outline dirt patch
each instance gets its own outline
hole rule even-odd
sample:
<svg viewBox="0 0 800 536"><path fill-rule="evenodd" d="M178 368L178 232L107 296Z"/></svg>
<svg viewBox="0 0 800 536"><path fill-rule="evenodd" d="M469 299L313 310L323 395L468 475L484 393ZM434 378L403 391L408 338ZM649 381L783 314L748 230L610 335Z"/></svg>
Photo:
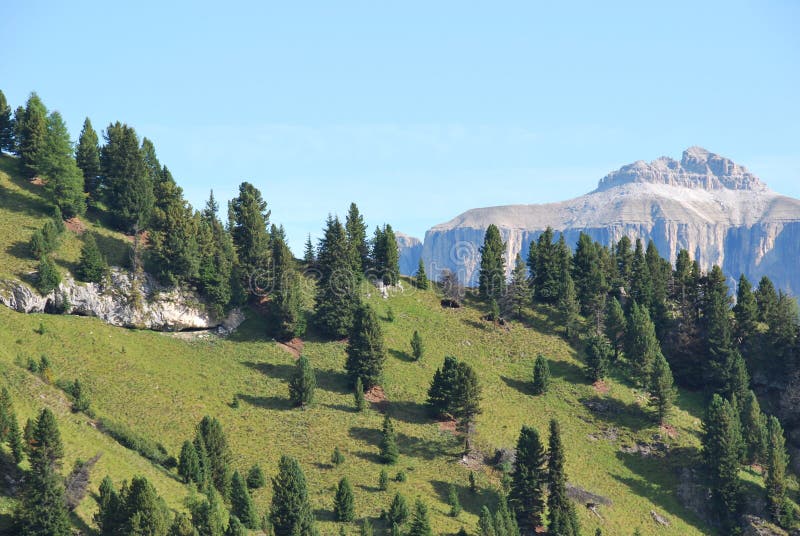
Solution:
<svg viewBox="0 0 800 536"><path fill-rule="evenodd" d="M142 231L139 235L139 244L142 248L146 247L149 243L149 231ZM134 243L135 239L134 235L125 234L123 237L125 240L132 244Z"/></svg>
<svg viewBox="0 0 800 536"><path fill-rule="evenodd" d="M613 427L602 427L599 432L588 434L588 439L595 441L600 440L613 441L617 441L619 437L619 432L617 428Z"/></svg>
<svg viewBox="0 0 800 536"><path fill-rule="evenodd" d="M86 230L85 224L77 217L66 219L65 224L66 228L72 232L78 234L83 234Z"/></svg>
<svg viewBox="0 0 800 536"><path fill-rule="evenodd" d="M291 354L292 354L295 359L299 359L302 352L304 346L304 342L299 338L294 338L289 341L285 342L277 342L278 346L282 348Z"/></svg>
<svg viewBox="0 0 800 536"><path fill-rule="evenodd" d="M660 431L662 435L674 440L679 435L677 430L674 426L667 424L662 424L660 427Z"/></svg>
<svg viewBox="0 0 800 536"><path fill-rule="evenodd" d="M30 180L30 184L37 186L44 186L45 182L41 177L34 177L34 178Z"/></svg>
<svg viewBox="0 0 800 536"><path fill-rule="evenodd" d="M451 420L438 421L437 423L440 431L450 432L455 435L459 434L457 427L457 422L451 419Z"/></svg>
<svg viewBox="0 0 800 536"><path fill-rule="evenodd" d="M603 395L607 394L609 392L609 388L607 384L602 380L599 380L593 383L593 387L598 394Z"/></svg>
<svg viewBox="0 0 800 536"><path fill-rule="evenodd" d="M375 409L381 412L385 412L388 407L389 402L385 393L382 387L375 385L370 390L365 393L365 399L373 405Z"/></svg>

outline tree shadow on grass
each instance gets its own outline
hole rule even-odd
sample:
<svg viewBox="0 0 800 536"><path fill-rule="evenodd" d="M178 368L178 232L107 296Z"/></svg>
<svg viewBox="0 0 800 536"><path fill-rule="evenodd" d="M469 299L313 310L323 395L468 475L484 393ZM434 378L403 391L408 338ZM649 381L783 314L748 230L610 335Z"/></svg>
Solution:
<svg viewBox="0 0 800 536"><path fill-rule="evenodd" d="M348 413L357 413L357 409L353 406L349 406L344 404L322 404L322 406L336 411L340 411Z"/></svg>
<svg viewBox="0 0 800 536"><path fill-rule="evenodd" d="M357 457L371 463L378 464L383 464L383 460L378 453L363 451L356 451L352 454Z"/></svg>
<svg viewBox="0 0 800 536"><path fill-rule="evenodd" d="M346 374L343 372L331 369L315 369L314 371L318 388L331 392L339 394L348 394L352 392L349 386L349 381ZM261 373L272 378L288 382L297 369L296 365L284 364L276 364L264 362L243 362L244 365Z"/></svg>
<svg viewBox="0 0 800 536"><path fill-rule="evenodd" d="M505 376L501 376L501 380L509 387L516 390L525 395L534 395L532 387L532 381L526 381L510 378Z"/></svg>
<svg viewBox="0 0 800 536"><path fill-rule="evenodd" d="M239 393L237 397L244 402L256 407L273 410L288 410L293 409L293 405L289 399L284 397L261 397L248 395Z"/></svg>
<svg viewBox="0 0 800 536"><path fill-rule="evenodd" d="M296 366L285 364L277 364L262 362L243 362L244 365L274 379L278 379L287 382L296 369Z"/></svg>
<svg viewBox="0 0 800 536"><path fill-rule="evenodd" d="M350 428L349 432L349 436L356 440L364 442L371 446L378 447L381 439L381 431L377 429L355 426Z"/></svg>
<svg viewBox="0 0 800 536"><path fill-rule="evenodd" d="M612 423L618 426L630 429L631 431L636 432L655 425L649 414L643 410L640 406L634 403L629 403L613 398L605 398L598 396L592 396L579 399L582 405L587 408L593 416L605 422Z"/></svg>
<svg viewBox="0 0 800 536"><path fill-rule="evenodd" d="M332 522L337 521L334 512L330 509L319 508L314 510L313 515L317 521L323 521Z"/></svg>
<svg viewBox="0 0 800 536"><path fill-rule="evenodd" d="M491 323L483 321L477 321L469 318L465 318L461 320L464 324L475 329L485 331L490 331L492 327L493 327Z"/></svg>
<svg viewBox="0 0 800 536"><path fill-rule="evenodd" d="M548 363L550 368L551 376L555 378L560 378L572 383L585 385L589 383L586 377L586 374L583 368L575 364L558 360L548 359Z"/></svg>
<svg viewBox="0 0 800 536"><path fill-rule="evenodd" d="M389 412L390 418L413 424L425 424L433 421L429 416L428 411L425 405L414 401L389 401Z"/></svg>
<svg viewBox="0 0 800 536"><path fill-rule="evenodd" d="M388 349L388 353L398 360L411 363L416 362L412 355L407 352L393 349Z"/></svg>
<svg viewBox="0 0 800 536"><path fill-rule="evenodd" d="M438 458L459 458L461 454L460 445L460 439L454 436L450 436L440 441L431 441L408 435L401 433L397 433L397 443L401 453L409 456L431 460Z"/></svg>
<svg viewBox="0 0 800 536"><path fill-rule="evenodd" d="M499 499L495 490L484 488L479 489L474 492L466 485L457 484L453 483L461 505L463 510L474 515L479 515L483 506L486 505L494 512ZM431 480L430 482L439 498L443 503L447 504L449 499L449 489L452 482L448 482L437 480Z"/></svg>

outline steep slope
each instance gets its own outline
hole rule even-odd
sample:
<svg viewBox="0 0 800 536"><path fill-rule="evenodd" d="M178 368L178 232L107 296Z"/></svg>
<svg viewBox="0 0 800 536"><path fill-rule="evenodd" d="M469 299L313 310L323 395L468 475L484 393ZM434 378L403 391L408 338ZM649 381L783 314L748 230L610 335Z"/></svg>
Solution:
<svg viewBox="0 0 800 536"><path fill-rule="evenodd" d="M567 243L573 247L582 231L605 245L624 236L653 240L663 256L674 260L679 249L687 249L704 269L718 263L732 279L743 273L753 281L767 274L779 287L800 293L800 273L797 253L800 249L800 201L775 193L746 169L721 156L693 146L685 151L680 162L664 157L649 163L641 161L625 166L602 179L594 192L568 201L539 205L516 205L473 209L428 230L421 254L432 274L445 268L455 271L466 281L475 283L480 256L478 251L486 228L493 223L498 226L507 245L507 260L519 253L526 257L531 242L548 226L564 234Z"/></svg>

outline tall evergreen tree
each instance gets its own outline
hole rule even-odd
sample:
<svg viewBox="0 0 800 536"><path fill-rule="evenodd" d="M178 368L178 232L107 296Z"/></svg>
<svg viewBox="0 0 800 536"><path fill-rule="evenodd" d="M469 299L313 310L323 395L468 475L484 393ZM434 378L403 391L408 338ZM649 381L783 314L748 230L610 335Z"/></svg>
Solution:
<svg viewBox="0 0 800 536"><path fill-rule="evenodd" d="M565 462L565 455L558 422L553 419L550 423L550 430L547 475L548 493L547 501L548 523L548 529L550 534L562 536L579 536L580 532L573 505L567 495L566 485L567 479L564 466Z"/></svg>
<svg viewBox="0 0 800 536"><path fill-rule="evenodd" d="M228 496L231 474L230 469L231 455L227 441L220 422L215 418L205 416L198 425L196 437L203 443L208 461L207 472L214 486L224 498ZM202 456L198 454L202 461Z"/></svg>
<svg viewBox="0 0 800 536"><path fill-rule="evenodd" d="M100 530L101 536L114 536L121 533L124 513L124 505L121 498L109 476L105 476L99 487L98 502L99 509L94 518Z"/></svg>
<svg viewBox="0 0 800 536"><path fill-rule="evenodd" d="M31 93L27 101L23 112L15 114L16 130L15 136L17 145L17 150L24 168L28 177L35 177L38 173L37 165L45 146L47 134L47 109L36 93Z"/></svg>
<svg viewBox="0 0 800 536"><path fill-rule="evenodd" d="M240 276L244 287L249 291L257 291L260 283L259 277L268 266L270 238L268 232L270 213L260 191L255 186L248 182L243 182L239 187L239 195L230 201L228 207L229 229L240 266Z"/></svg>
<svg viewBox="0 0 800 536"><path fill-rule="evenodd" d="M354 317L359 301L357 278L352 269L352 258L346 237L344 228L338 219L328 216L323 237L320 242L317 264L320 272L316 296L316 322L321 331L329 337L340 338L346 337L353 326Z"/></svg>
<svg viewBox="0 0 800 536"><path fill-rule="evenodd" d="M147 172L142 154L140 150L138 136L133 128L119 122L108 125L105 134L106 143L101 150L101 169L106 203L118 229L125 231L136 231L145 228L149 221L155 200L154 186Z"/></svg>
<svg viewBox="0 0 800 536"><path fill-rule="evenodd" d="M282 236L277 232L273 232L271 241L272 275L272 298L270 302L270 312L276 331L275 335L280 339L285 340L301 336L305 333L306 325L302 303L300 275L296 268L294 259Z"/></svg>
<svg viewBox="0 0 800 536"><path fill-rule="evenodd" d="M758 400L754 392L750 390L742 401L742 409L741 414L743 439L746 450L745 461L748 463L758 463L765 464L767 457L767 447L768 441L767 420L766 416L762 413Z"/></svg>
<svg viewBox="0 0 800 536"><path fill-rule="evenodd" d="M307 357L301 355L297 362L296 368L292 376L289 381L289 387L290 399L295 406L304 407L310 405L313 401L316 384L316 380L314 372Z"/></svg>
<svg viewBox="0 0 800 536"><path fill-rule="evenodd" d="M259 521L259 517L245 481L241 476L238 471L234 471L231 483L231 515L237 517L245 527L252 529L258 528Z"/></svg>
<svg viewBox="0 0 800 536"><path fill-rule="evenodd" d="M248 536L248 532L245 526L235 515L231 515L229 519L229 523L224 536Z"/></svg>
<svg viewBox="0 0 800 536"><path fill-rule="evenodd" d="M557 304L563 293L563 280L565 252L568 256L569 251L566 245L562 246L563 234L559 238L559 243L553 243L554 234L552 228L549 227L539 236L535 244L531 244L527 262L531 277L531 283L536 301L549 304Z"/></svg>
<svg viewBox="0 0 800 536"><path fill-rule="evenodd" d="M480 249L481 257L479 273L479 294L485 300L500 300L505 293L506 282L505 261L504 263L505 244L502 240L498 227L492 223L486 230L483 245Z"/></svg>
<svg viewBox="0 0 800 536"><path fill-rule="evenodd" d="M455 419L464 424L470 422L480 411L481 389L476 373L466 362L460 361L453 357L446 356L442 367L435 372L428 392L427 407L436 416L447 416Z"/></svg>
<svg viewBox="0 0 800 536"><path fill-rule="evenodd" d="M648 265L645 258L643 246L641 240L637 239L635 243L635 247L632 259L631 270L631 284L630 295L640 306L649 309L652 303L653 293L652 283Z"/></svg>
<svg viewBox="0 0 800 536"><path fill-rule="evenodd" d="M769 323L778 301L778 295L773 283L767 276L763 276L759 282L758 286L755 292L754 291L758 309L758 319L762 322Z"/></svg>
<svg viewBox="0 0 800 536"><path fill-rule="evenodd" d="M394 429L394 426L388 414L384 418L381 434L380 447L380 453L381 459L384 463L392 465L397 462L399 455L399 450L397 444L396 433Z"/></svg>
<svg viewBox="0 0 800 536"><path fill-rule="evenodd" d="M652 369L650 382L648 388L650 395L650 399L649 403L655 410L659 423L664 423L670 412L676 396L676 392L673 383L673 378L669 364L661 352L656 354Z"/></svg>
<svg viewBox="0 0 800 536"><path fill-rule="evenodd" d="M739 418L731 404L718 395L714 394L704 422L702 442L705 465L709 475L715 508L726 528L731 529L735 524L740 506L741 496L741 488L739 480L739 459L741 440Z"/></svg>
<svg viewBox="0 0 800 536"><path fill-rule="evenodd" d="M217 214L219 208L212 191L204 209L201 214L198 229L198 247L201 253L200 262L198 270L198 281L200 289L209 302L209 307L218 317L222 315L225 309L233 300L235 294L234 289L241 289L240 282L234 277L234 266L236 262L236 254L231 235L225 229Z"/></svg>
<svg viewBox="0 0 800 536"><path fill-rule="evenodd" d="M11 152L14 150L14 131L11 108L8 104L5 96L1 90L0 92L0 152L4 151Z"/></svg>
<svg viewBox="0 0 800 536"><path fill-rule="evenodd" d="M654 363L662 355L660 345L655 332L655 328L651 320L647 308L638 304L637 302L633 302L629 313L625 352L626 357L630 364L632 378L641 386L647 386L651 376Z"/></svg>
<svg viewBox="0 0 800 536"><path fill-rule="evenodd" d="M528 279L527 269L519 254L516 256L514 268L511 275L511 279L503 299L504 305L504 309L515 316L521 319L523 309L526 304L530 303L531 295Z"/></svg>
<svg viewBox="0 0 800 536"><path fill-rule="evenodd" d="M416 362L418 361L423 357L424 353L424 344L422 338L417 330L414 330L410 344L412 349L412 354Z"/></svg>
<svg viewBox="0 0 800 536"><path fill-rule="evenodd" d="M534 394L539 395L546 393L549 387L550 379L550 370L547 358L540 354L539 354L534 362L533 379L532 389Z"/></svg>
<svg viewBox="0 0 800 536"><path fill-rule="evenodd" d="M624 347L627 324L621 304L617 298L612 297L607 302L607 306L605 320L605 333L613 348L615 359L619 358L620 353Z"/></svg>
<svg viewBox="0 0 800 536"><path fill-rule="evenodd" d="M430 523L427 506L423 503L421 499L417 499L415 505L414 513L411 521L411 525L407 534L407 536L432 536L433 534Z"/></svg>
<svg viewBox="0 0 800 536"><path fill-rule="evenodd" d="M223 509L217 494L212 487L207 492L207 500L198 501L191 506L191 515L192 523L196 529L198 536L223 536L225 531L223 516Z"/></svg>
<svg viewBox="0 0 800 536"><path fill-rule="evenodd" d="M337 521L342 522L349 522L354 520L355 516L354 498L352 488L347 478L343 477L339 482L334 500L334 514Z"/></svg>
<svg viewBox="0 0 800 536"><path fill-rule="evenodd" d="M458 517L462 510L456 487L451 483L448 487L448 505L450 506L450 510L449 515L452 517Z"/></svg>
<svg viewBox="0 0 800 536"><path fill-rule="evenodd" d="M703 315L703 340L707 357L707 362L704 373L707 382L713 389L720 390L725 387L727 363L733 350L730 311L731 300L728 294L728 288L725 277L720 267L715 265L705 278L704 284Z"/></svg>
<svg viewBox="0 0 800 536"><path fill-rule="evenodd" d="M617 271L619 278L619 282L623 288L628 291L631 289L631 281L633 270L633 253L631 239L627 236L623 236L617 243L615 251L615 258L617 266Z"/></svg>
<svg viewBox="0 0 800 536"><path fill-rule="evenodd" d="M370 261L370 253L367 241L367 226L364 219L355 203L351 203L346 217L345 224L346 235L351 251L353 266L353 271L357 274L362 274L366 272L369 267Z"/></svg>
<svg viewBox="0 0 800 536"><path fill-rule="evenodd" d="M587 342L586 353L586 370L588 378L593 382L602 380L606 375L608 371L609 362L613 354L612 348L607 338L603 335L592 335Z"/></svg>
<svg viewBox="0 0 800 536"><path fill-rule="evenodd" d="M67 217L82 215L86 209L82 175L73 158L73 148L66 125L59 112L54 111L47 118L44 142L37 154L35 164L38 173L45 181L45 188L53 201Z"/></svg>
<svg viewBox="0 0 800 536"><path fill-rule="evenodd" d="M98 246L93 234L89 233L85 233L83 239L84 243L81 252L75 276L81 281L99 283L103 280L108 270L108 265Z"/></svg>
<svg viewBox="0 0 800 536"><path fill-rule="evenodd" d="M96 131L95 131L89 118L87 117L84 122L80 135L75 155L76 164L82 173L84 182L83 191L88 194L91 200L95 202L99 201L101 184L100 180L101 170L99 139Z"/></svg>
<svg viewBox="0 0 800 536"><path fill-rule="evenodd" d="M192 525L190 518L184 512L177 512L169 529L169 536L196 536L195 528Z"/></svg>
<svg viewBox="0 0 800 536"><path fill-rule="evenodd" d="M429 281L426 274L424 262L422 258L420 257L417 271L415 275L415 283L416 287L422 290L427 290L429 287Z"/></svg>
<svg viewBox="0 0 800 536"><path fill-rule="evenodd" d="M598 333L602 324L606 296L609 290L609 286L602 266L600 253L601 249L600 245L595 243L586 233L581 232L579 238L573 258L573 276L577 297L584 315L592 319Z"/></svg>
<svg viewBox="0 0 800 536"><path fill-rule="evenodd" d="M122 510L124 518L122 525L122 534L162 536L166 536L169 529L169 511L165 503L153 486L145 477L135 476L128 487L124 489L120 500L125 504Z"/></svg>
<svg viewBox="0 0 800 536"><path fill-rule="evenodd" d="M185 483L193 482L196 483L202 483L202 477L199 459L196 451L193 445L190 441L184 441L179 457L178 468L178 473L182 478Z"/></svg>
<svg viewBox="0 0 800 536"><path fill-rule="evenodd" d="M380 384L386 355L381 326L373 309L368 304L363 304L356 309L347 347L347 358L345 366L351 383L355 385L356 379L361 378L364 389L369 389L374 386Z"/></svg>
<svg viewBox="0 0 800 536"><path fill-rule="evenodd" d="M493 517L488 507L485 504L481 509L479 517L478 526L476 532L477 536L496 536Z"/></svg>
<svg viewBox="0 0 800 536"><path fill-rule="evenodd" d="M46 296L51 292L57 289L61 282L61 275L55 263L50 256L46 255L39 260L36 287L42 296Z"/></svg>
<svg viewBox="0 0 800 536"><path fill-rule="evenodd" d="M558 305L564 318L565 336L570 340L574 339L578 336L578 332L580 327L580 319L579 314L580 310L580 306L577 300L577 296L573 280L567 267L562 267L562 276L561 295L559 296Z"/></svg>
<svg viewBox="0 0 800 536"><path fill-rule="evenodd" d="M758 311L758 305L749 280L742 274L739 279L737 291L737 297L736 304L733 309L735 320L735 334L741 348L749 347L757 333Z"/></svg>
<svg viewBox="0 0 800 536"><path fill-rule="evenodd" d="M515 512L518 524L522 533L533 533L536 527L542 525L542 517L544 510L544 486L546 482L546 472L545 467L546 457L543 445L537 431L527 426L523 426L517 443L515 468L512 474L512 480L509 501Z"/></svg>
<svg viewBox="0 0 800 536"><path fill-rule="evenodd" d="M390 524L395 524L399 526L403 525L409 519L409 510L407 502L404 496L399 491L395 495L387 513L387 522Z"/></svg>
<svg viewBox="0 0 800 536"><path fill-rule="evenodd" d="M373 240L372 263L372 268L376 277L388 285L395 285L399 280L399 251L395 235L390 224L386 224L383 228L376 228Z"/></svg>
<svg viewBox="0 0 800 536"><path fill-rule="evenodd" d="M304 255L303 259L305 264L307 268L315 266L316 260L316 251L314 247L312 242L310 232L307 236L307 239L304 246Z"/></svg>
<svg viewBox="0 0 800 536"><path fill-rule="evenodd" d="M767 472L765 480L766 493L768 509L773 520L780 524L782 520L782 516L786 500L787 487L786 476L788 461L783 430L777 418L773 416L769 418L768 427Z"/></svg>
<svg viewBox="0 0 800 536"><path fill-rule="evenodd" d="M354 394L354 401L355 407L358 412L363 411L366 407L366 403L362 380L359 376L355 381Z"/></svg>
<svg viewBox="0 0 800 536"><path fill-rule="evenodd" d="M315 532L313 513L309 502L305 478L299 463L294 458L284 455L280 458L278 475L273 478L273 493L269 517L275 536L314 536Z"/></svg>

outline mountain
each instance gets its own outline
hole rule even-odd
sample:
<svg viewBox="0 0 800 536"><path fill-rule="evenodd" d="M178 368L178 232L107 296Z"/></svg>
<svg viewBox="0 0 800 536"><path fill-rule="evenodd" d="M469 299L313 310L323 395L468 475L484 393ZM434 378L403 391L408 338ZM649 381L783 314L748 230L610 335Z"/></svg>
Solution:
<svg viewBox="0 0 800 536"><path fill-rule="evenodd" d="M502 206L472 209L427 231L421 253L431 275L446 268L455 271L463 281L475 284L480 257L479 250L486 228L493 223L498 226L507 247L507 260L513 261L517 253L526 258L531 243L549 226L564 235L568 244L573 247L582 231L605 245L617 241L623 236L653 240L662 255L673 261L680 250L686 248L705 270L718 263L732 280L743 273L755 282L763 275L769 276L777 286L797 294L800 290L800 272L797 268L800 249L800 201L771 191L760 179L739 164L699 147L692 147L683 152L680 162L665 156L651 162L638 161L625 166L601 179L597 189L581 197L558 203ZM419 262L410 253L400 252L409 257L410 267Z"/></svg>
<svg viewBox="0 0 800 536"><path fill-rule="evenodd" d="M407 275L412 275L417 272L418 268L419 259L422 252L423 244L419 239L399 232L395 233L400 254L399 263L400 273Z"/></svg>

